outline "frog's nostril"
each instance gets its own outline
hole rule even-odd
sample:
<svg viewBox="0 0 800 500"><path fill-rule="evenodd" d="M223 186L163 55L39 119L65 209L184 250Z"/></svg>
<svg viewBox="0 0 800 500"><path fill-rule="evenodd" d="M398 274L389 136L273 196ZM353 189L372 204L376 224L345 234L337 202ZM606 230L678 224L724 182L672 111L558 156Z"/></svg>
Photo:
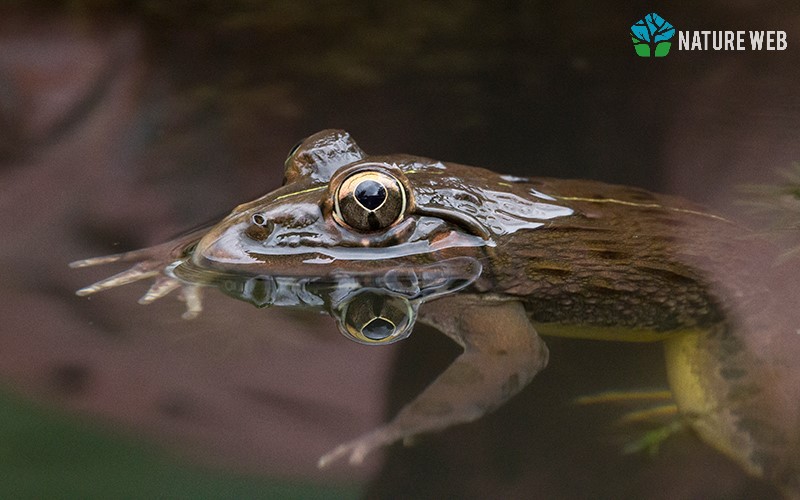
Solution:
<svg viewBox="0 0 800 500"><path fill-rule="evenodd" d="M260 226L264 226L265 225L267 221L265 217L261 214L256 214L252 216L252 222L256 225Z"/></svg>

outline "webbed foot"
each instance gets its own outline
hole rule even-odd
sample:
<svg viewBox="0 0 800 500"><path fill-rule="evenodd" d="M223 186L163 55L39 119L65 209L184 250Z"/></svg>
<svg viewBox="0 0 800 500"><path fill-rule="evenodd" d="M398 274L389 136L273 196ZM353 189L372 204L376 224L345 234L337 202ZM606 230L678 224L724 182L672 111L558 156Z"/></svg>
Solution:
<svg viewBox="0 0 800 500"><path fill-rule="evenodd" d="M153 302L180 288L179 299L186 303L186 312L181 316L185 319L194 319L202 310L201 287L195 284L186 283L168 274L169 268L177 261L187 258L188 249L194 245L205 232L204 227L169 242L155 246L118 254L90 258L76 261L69 264L73 268L83 268L119 262L134 262L133 266L126 270L77 290L76 294L80 296L88 296L99 292L147 279L154 278L154 282L145 294L139 299L138 303L145 305Z"/></svg>
<svg viewBox="0 0 800 500"><path fill-rule="evenodd" d="M611 391L579 397L575 400L576 404L585 405L608 404L624 404L640 406L640 408L630 410L626 412L617 420L616 425L621 426L645 425L653 428L638 434L636 438L628 439L622 446L623 454L646 453L652 456L658 453L662 444L673 435L687 428L686 423L680 419L677 406L672 400L672 393L668 390L630 390L628 391ZM650 405L643 408L640 405L661 402L655 405Z"/></svg>

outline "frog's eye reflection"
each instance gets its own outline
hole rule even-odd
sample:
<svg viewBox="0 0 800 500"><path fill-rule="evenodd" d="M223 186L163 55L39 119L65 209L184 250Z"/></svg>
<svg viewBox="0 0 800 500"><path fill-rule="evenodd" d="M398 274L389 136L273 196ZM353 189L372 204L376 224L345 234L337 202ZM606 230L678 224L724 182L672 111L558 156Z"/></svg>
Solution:
<svg viewBox="0 0 800 500"><path fill-rule="evenodd" d="M410 334L414 321L414 313L408 300L402 297L371 291L363 291L354 297L342 306L339 317L340 328L347 337L360 343L369 344L388 344L405 338Z"/></svg>
<svg viewBox="0 0 800 500"><path fill-rule="evenodd" d="M403 187L397 179L388 173L377 171L359 171L345 179L336 190L334 202L334 214L337 221L358 231L366 232L381 230L393 225L402 218L407 206L407 198Z"/></svg>
<svg viewBox="0 0 800 500"><path fill-rule="evenodd" d="M378 341L382 341L391 336L396 331L396 326L388 319L381 317L374 318L361 328L361 334L368 339Z"/></svg>

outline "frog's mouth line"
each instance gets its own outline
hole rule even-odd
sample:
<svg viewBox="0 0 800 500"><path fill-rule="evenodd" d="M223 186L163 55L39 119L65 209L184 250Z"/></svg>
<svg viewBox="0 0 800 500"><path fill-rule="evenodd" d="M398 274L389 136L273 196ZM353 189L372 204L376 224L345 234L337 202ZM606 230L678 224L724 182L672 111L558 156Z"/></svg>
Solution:
<svg viewBox="0 0 800 500"><path fill-rule="evenodd" d="M440 219L454 224L465 229L471 234L479 237L485 240L490 240L491 236L491 232L475 218L465 213L442 208L416 206L413 212L414 215L427 216Z"/></svg>

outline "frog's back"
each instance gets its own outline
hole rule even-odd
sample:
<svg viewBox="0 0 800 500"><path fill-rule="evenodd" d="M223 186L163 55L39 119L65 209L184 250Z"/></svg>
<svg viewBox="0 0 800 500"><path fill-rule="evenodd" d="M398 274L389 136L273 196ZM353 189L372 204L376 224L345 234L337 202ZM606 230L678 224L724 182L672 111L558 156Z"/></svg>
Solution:
<svg viewBox="0 0 800 500"><path fill-rule="evenodd" d="M722 218L677 198L656 194L640 189L588 181L542 179L531 181L530 188L570 207L574 212L572 216L555 219L539 228L507 235L489 253L487 276L494 290L524 298L528 311L543 333L623 340L661 340L668 333L709 328L723 320L722 302L713 289L713 275L722 268L736 263L718 258L720 252L729 250L734 239L739 238L741 229Z"/></svg>

